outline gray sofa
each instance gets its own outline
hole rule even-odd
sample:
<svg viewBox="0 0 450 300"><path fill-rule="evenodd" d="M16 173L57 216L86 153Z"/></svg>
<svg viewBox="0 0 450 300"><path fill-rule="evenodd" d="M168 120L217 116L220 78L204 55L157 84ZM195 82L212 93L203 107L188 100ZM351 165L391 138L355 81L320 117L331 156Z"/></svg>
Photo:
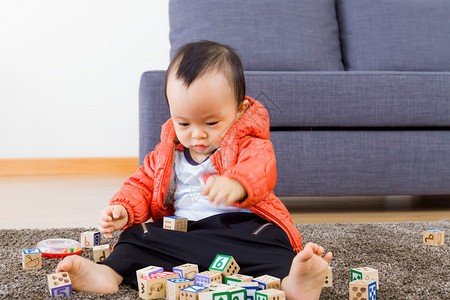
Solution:
<svg viewBox="0 0 450 300"><path fill-rule="evenodd" d="M182 45L188 42L206 39L228 44L235 48L241 57L246 71L247 94L263 103L269 111L271 126L271 137L277 157L278 178L275 193L279 196L399 195L437 195L450 194L450 0L287 0L281 1L259 0L243 1L239 0L170 0L169 5L171 56ZM140 162L159 141L160 126L170 116L164 97L164 71L148 71L143 74L140 83Z"/></svg>

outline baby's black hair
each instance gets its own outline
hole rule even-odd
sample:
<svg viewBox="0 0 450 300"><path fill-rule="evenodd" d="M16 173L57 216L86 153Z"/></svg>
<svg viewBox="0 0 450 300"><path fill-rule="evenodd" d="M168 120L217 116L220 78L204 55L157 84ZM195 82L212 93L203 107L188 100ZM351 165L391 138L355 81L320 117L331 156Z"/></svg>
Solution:
<svg viewBox="0 0 450 300"><path fill-rule="evenodd" d="M182 80L187 88L196 79L208 72L213 71L219 71L226 77L234 91L238 107L244 100L246 90L243 68L241 61L234 49L229 46L217 43L212 41L203 40L198 42L188 43L180 48L172 60L166 72L165 79L165 86L166 100L168 103L167 92L167 83L169 75L176 70L176 78Z"/></svg>

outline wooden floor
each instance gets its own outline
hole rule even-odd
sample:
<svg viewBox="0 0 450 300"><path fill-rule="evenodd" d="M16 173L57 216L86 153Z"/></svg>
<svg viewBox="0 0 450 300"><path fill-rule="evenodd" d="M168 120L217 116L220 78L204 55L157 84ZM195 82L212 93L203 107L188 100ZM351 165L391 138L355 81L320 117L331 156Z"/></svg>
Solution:
<svg viewBox="0 0 450 300"><path fill-rule="evenodd" d="M113 175L76 175L54 176L0 176L0 225L0 229L45 228L80 227L97 227L97 221L100 210L106 206L109 200L120 187L129 174ZM282 198L291 213L295 223L334 223L357 222L397 222L446 220L450 219L450 196L432 197L389 196L390 197L326 197Z"/></svg>

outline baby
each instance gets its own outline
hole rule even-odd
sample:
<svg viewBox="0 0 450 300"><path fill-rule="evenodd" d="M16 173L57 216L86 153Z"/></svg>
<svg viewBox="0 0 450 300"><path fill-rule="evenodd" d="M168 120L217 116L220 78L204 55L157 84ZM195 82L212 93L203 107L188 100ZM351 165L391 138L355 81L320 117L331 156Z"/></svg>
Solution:
<svg viewBox="0 0 450 300"><path fill-rule="evenodd" d="M98 293L115 293L123 282L137 289L136 270L151 265L161 266L168 270L175 266L187 263L198 264L200 271L206 270L217 253L233 256L241 268L240 273L255 276L267 274L282 278L281 289L285 291L287 299L319 299L321 291L332 256L330 252L324 255L324 248L309 242L302 250L300 234L294 225L286 208L273 192L276 181L275 155L270 140L268 113L261 103L245 95L245 81L241 61L232 48L211 41L200 41L183 46L173 59L166 73L166 97L171 117L162 127L161 141L146 158L143 165L123 186L101 213L98 228L108 239L115 230L123 230L112 254L105 260L97 264L78 256L69 256L58 265L57 272L69 271L74 289ZM181 232L162 229L162 217L171 215L189 218L188 232Z"/></svg>

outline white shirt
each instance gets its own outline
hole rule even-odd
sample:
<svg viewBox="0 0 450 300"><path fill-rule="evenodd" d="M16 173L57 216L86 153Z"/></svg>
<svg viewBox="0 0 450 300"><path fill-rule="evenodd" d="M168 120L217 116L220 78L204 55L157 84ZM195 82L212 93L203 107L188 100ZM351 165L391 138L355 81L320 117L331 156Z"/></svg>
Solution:
<svg viewBox="0 0 450 300"><path fill-rule="evenodd" d="M208 196L201 195L207 179L210 175L218 175L210 159L208 158L199 164L192 159L187 148L184 148L184 151L176 150L174 154L174 161L176 177L176 189L174 199L175 216L185 217L191 220L195 221L218 214L230 212L251 212L251 210L239 208L234 206L226 206L222 204L216 206L208 200Z"/></svg>

